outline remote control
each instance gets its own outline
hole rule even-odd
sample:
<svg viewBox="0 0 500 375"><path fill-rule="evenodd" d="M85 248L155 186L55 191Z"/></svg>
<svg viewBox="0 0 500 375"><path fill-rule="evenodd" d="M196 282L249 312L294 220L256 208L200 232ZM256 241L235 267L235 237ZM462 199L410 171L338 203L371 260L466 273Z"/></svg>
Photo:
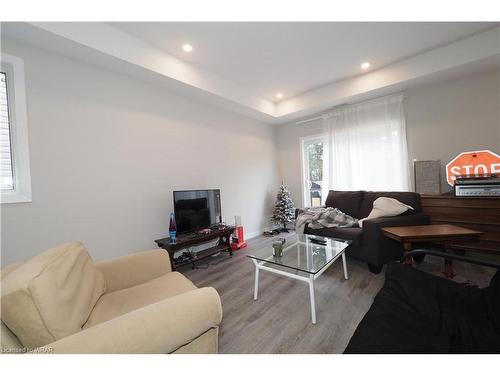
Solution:
<svg viewBox="0 0 500 375"><path fill-rule="evenodd" d="M321 245L326 245L327 243L326 241L314 238L313 239L312 237L311 242Z"/></svg>

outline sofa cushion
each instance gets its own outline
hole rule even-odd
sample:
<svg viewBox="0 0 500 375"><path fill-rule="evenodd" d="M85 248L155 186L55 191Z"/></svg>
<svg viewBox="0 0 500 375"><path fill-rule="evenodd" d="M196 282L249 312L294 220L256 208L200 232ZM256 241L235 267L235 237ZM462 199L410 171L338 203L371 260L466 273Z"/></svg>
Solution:
<svg viewBox="0 0 500 375"><path fill-rule="evenodd" d="M338 191L330 190L326 199L325 204L328 207L332 207L337 208L341 211L355 218L366 217L364 216L360 216L360 208L363 200L364 192L362 191Z"/></svg>
<svg viewBox="0 0 500 375"><path fill-rule="evenodd" d="M178 272L171 272L147 282L110 293L104 294L96 304L84 328L88 328L146 306L189 291L197 289L191 281Z"/></svg>
<svg viewBox="0 0 500 375"><path fill-rule="evenodd" d="M103 274L94 266L91 258L82 243L77 242L62 245L44 252L33 258L8 274L2 281L1 306L1 312L2 320L7 326L19 339L24 346L34 348L41 346L75 333L81 330L99 297L104 293L105 285Z"/></svg>
<svg viewBox="0 0 500 375"><path fill-rule="evenodd" d="M365 218L369 215L373 208L373 204L376 199L380 197L386 197L393 198L403 203L412 207L413 209L412 213L417 213L421 212L420 196L418 193L410 192L365 192L363 200L360 207L359 214L358 218Z"/></svg>
<svg viewBox="0 0 500 375"><path fill-rule="evenodd" d="M358 227L344 228L326 228L314 229L307 227L305 231L306 234L311 234L319 236L335 238L343 239L352 241L352 245L358 246L362 246L362 229Z"/></svg>

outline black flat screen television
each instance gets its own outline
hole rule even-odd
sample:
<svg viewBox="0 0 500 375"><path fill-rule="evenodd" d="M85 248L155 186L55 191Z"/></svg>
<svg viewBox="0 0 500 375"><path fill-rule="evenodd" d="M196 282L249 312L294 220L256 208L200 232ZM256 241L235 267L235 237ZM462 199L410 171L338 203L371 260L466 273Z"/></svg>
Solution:
<svg viewBox="0 0 500 375"><path fill-rule="evenodd" d="M182 233L208 228L213 225L221 222L221 212L220 189L212 189L208 190L193 190L173 191L175 217L177 226L177 232Z"/></svg>

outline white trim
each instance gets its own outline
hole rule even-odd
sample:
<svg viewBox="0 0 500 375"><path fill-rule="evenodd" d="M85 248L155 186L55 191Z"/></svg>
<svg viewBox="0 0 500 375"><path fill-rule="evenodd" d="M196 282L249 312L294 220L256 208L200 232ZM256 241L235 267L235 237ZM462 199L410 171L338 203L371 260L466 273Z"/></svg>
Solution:
<svg viewBox="0 0 500 375"><path fill-rule="evenodd" d="M11 138L13 162L14 183L15 189L12 191L1 191L1 204L12 203L32 202L31 182L27 120L26 99L26 90L24 72L24 63L22 59L14 56L2 53L1 68L7 75L9 111L10 116Z"/></svg>
<svg viewBox="0 0 500 375"><path fill-rule="evenodd" d="M397 98L401 97L401 101L406 98L404 92L400 92L396 93L373 98L368 99L360 101L348 102L337 105L326 111L321 112L314 117L303 119L294 123L298 125L318 120L323 119L332 115L336 110L343 109L347 107L352 106L366 104L386 98L387 99Z"/></svg>
<svg viewBox="0 0 500 375"><path fill-rule="evenodd" d="M245 240L250 240L248 239L254 238L258 236L263 234L266 231L268 231L272 229L271 227L266 227L259 231L255 231L250 233L246 233L244 234Z"/></svg>
<svg viewBox="0 0 500 375"><path fill-rule="evenodd" d="M319 134L308 136L300 137L299 142L299 148L300 156L301 164L300 162L301 168L301 187L302 203L303 201L302 207L308 207L309 205L308 201L307 192L305 188L305 178L306 162L306 158L304 152L304 147L305 143L310 142L316 140L322 140L324 146L326 141L325 138L324 133L317 133ZM323 170L325 169L323 166ZM323 180L324 182L324 175Z"/></svg>
<svg viewBox="0 0 500 375"><path fill-rule="evenodd" d="M323 117L323 115L318 115L320 116L314 116L316 117L309 118L295 122L296 125L304 124L310 122L322 119Z"/></svg>

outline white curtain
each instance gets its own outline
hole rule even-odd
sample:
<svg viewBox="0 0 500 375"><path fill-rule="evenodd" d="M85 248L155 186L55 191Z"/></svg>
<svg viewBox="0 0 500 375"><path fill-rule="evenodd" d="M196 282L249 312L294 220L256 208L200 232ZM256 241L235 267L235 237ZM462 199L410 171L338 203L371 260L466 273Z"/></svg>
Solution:
<svg viewBox="0 0 500 375"><path fill-rule="evenodd" d="M347 105L334 110L323 116L323 120L326 143L324 170L324 194L328 189L341 190L405 191L409 191L410 183L405 121L403 106L403 95L393 95L353 105Z"/></svg>

